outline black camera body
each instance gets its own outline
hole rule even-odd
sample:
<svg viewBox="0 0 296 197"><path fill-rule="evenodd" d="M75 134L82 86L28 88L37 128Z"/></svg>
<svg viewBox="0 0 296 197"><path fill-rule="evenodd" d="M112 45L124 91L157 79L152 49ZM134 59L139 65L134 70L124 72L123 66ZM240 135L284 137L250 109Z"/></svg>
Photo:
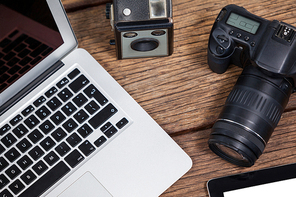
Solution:
<svg viewBox="0 0 296 197"><path fill-rule="evenodd" d="M107 5L106 12L107 18L110 18L110 22L115 35L115 42L117 59L134 58L158 56L170 56L173 52L173 29L172 8L172 4L171 0L144 0L139 1L135 0L113 0L113 3Z"/></svg>
<svg viewBox="0 0 296 197"><path fill-rule="evenodd" d="M208 49L208 63L210 68L215 72L220 74L225 72L231 63L232 64L244 68L233 89L229 95L223 108L219 116L212 129L209 141L209 146L211 150L224 159L240 166L252 166L262 153L288 102L290 96L295 89L296 75L296 44L295 37L296 28L288 24L275 20L269 21L252 14L242 7L234 5L228 5L222 9L215 21L209 38Z"/></svg>

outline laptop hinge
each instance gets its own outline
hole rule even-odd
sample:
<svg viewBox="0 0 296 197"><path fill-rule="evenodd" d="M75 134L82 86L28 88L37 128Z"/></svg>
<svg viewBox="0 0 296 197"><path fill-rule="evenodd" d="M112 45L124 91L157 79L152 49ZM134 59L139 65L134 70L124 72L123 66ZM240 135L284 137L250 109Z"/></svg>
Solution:
<svg viewBox="0 0 296 197"><path fill-rule="evenodd" d="M59 60L52 66L45 71L39 76L30 83L24 88L17 93L8 101L3 104L0 108L0 116L10 108L23 98L38 86L48 78L54 73L61 68L64 64L63 62Z"/></svg>

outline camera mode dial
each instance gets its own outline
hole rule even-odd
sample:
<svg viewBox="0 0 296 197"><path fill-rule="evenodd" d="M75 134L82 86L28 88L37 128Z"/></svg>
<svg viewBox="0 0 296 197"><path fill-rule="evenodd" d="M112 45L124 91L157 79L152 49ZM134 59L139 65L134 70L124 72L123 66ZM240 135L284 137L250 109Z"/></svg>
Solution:
<svg viewBox="0 0 296 197"><path fill-rule="evenodd" d="M231 41L228 34L223 30L219 28L216 28L212 33L210 40L210 46L209 46L212 53L217 56L220 57L225 56L223 57L230 55L232 51L231 46Z"/></svg>

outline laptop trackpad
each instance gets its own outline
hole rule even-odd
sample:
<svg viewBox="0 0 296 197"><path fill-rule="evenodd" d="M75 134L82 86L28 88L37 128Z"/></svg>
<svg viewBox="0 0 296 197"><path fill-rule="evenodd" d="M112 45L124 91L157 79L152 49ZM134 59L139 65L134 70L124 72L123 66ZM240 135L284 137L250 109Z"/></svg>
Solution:
<svg viewBox="0 0 296 197"><path fill-rule="evenodd" d="M80 196L95 197L99 196L102 197L113 197L90 172L86 172L85 174L76 181L68 188L62 193L58 196L61 197L70 197L68 196L75 197L82 197Z"/></svg>

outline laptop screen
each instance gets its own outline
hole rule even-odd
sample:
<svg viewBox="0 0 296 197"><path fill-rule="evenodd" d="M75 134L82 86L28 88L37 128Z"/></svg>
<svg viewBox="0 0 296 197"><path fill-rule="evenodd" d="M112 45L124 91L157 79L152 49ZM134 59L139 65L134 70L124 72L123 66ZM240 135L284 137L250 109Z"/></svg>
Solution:
<svg viewBox="0 0 296 197"><path fill-rule="evenodd" d="M46 1L26 0L5 0L0 2L0 24L1 28L0 33L0 93L2 92L19 79L29 71L61 45L63 44L63 40L58 30L58 28L51 13Z"/></svg>
<svg viewBox="0 0 296 197"><path fill-rule="evenodd" d="M60 0L0 0L0 88L0 116L9 108L15 104L44 79L60 66L64 57L77 47L78 43L70 24L64 9Z"/></svg>

